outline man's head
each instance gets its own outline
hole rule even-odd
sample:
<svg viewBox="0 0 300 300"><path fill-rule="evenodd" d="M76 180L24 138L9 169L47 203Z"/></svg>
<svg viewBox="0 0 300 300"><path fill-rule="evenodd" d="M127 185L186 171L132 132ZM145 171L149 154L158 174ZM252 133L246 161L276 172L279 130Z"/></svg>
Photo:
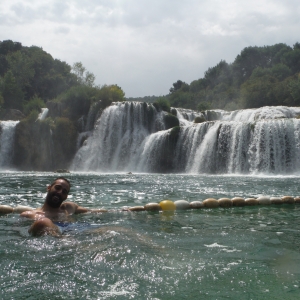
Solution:
<svg viewBox="0 0 300 300"><path fill-rule="evenodd" d="M69 191L71 186L70 181L63 177L57 177L52 183L52 184L47 187L47 191L48 191L45 202L48 205L53 208L59 208L63 201L67 199Z"/></svg>

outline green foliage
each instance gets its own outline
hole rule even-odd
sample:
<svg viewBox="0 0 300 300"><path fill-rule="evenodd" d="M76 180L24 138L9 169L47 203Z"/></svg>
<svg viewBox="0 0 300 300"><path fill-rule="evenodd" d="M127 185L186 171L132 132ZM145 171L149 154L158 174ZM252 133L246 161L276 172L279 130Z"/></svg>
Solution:
<svg viewBox="0 0 300 300"><path fill-rule="evenodd" d="M55 151L58 159L59 157L64 161L70 161L73 156L75 153L76 148L76 144L77 132L73 122L67 118L56 118L55 121L53 131L53 142L56 146L56 147ZM57 168L63 167L60 165L56 165Z"/></svg>
<svg viewBox="0 0 300 300"><path fill-rule="evenodd" d="M194 123L202 123L206 121L206 119L205 118L201 116L197 116L196 118L195 116Z"/></svg>
<svg viewBox="0 0 300 300"><path fill-rule="evenodd" d="M231 77L229 65L224 61L222 59L220 63L219 63L214 67L208 69L205 73L205 81L207 86L213 87L221 83L228 85L231 81Z"/></svg>
<svg viewBox="0 0 300 300"><path fill-rule="evenodd" d="M22 110L26 103L36 96L46 101L54 98L71 87L77 85L76 76L71 73L71 67L67 64L56 59L53 59L51 55L47 53L37 46L25 47L20 43L8 40L0 42L0 93L4 101L3 108L12 109L17 109Z"/></svg>
<svg viewBox="0 0 300 300"><path fill-rule="evenodd" d="M166 97L159 97L153 104L159 111L160 109L167 112L170 112L170 103Z"/></svg>
<svg viewBox="0 0 300 300"><path fill-rule="evenodd" d="M37 121L39 115L39 111L35 110L32 110L25 119L24 121L28 123L33 123Z"/></svg>
<svg viewBox="0 0 300 300"><path fill-rule="evenodd" d="M296 105L300 105L300 73L297 78L295 80L291 80L288 85L288 89L291 96L295 104Z"/></svg>
<svg viewBox="0 0 300 300"><path fill-rule="evenodd" d="M166 124L166 129L169 129L180 125L179 121L177 117L169 113L164 116L165 126Z"/></svg>
<svg viewBox="0 0 300 300"><path fill-rule="evenodd" d="M242 109L246 106L243 104L241 103L243 103L242 100L238 102L233 101L229 102L225 105L224 110L228 111L232 111Z"/></svg>
<svg viewBox="0 0 300 300"><path fill-rule="evenodd" d="M177 139L180 133L180 126L176 126L172 128L170 132L170 136L169 137L174 140Z"/></svg>
<svg viewBox="0 0 300 300"><path fill-rule="evenodd" d="M189 87L189 85L184 82L180 80L179 80L175 83L173 83L173 87L171 89L170 87L170 92L171 94L175 92L180 90L184 91L188 91Z"/></svg>
<svg viewBox="0 0 300 300"><path fill-rule="evenodd" d="M45 107L45 105L44 101L40 98L36 96L35 96L25 104L23 110L26 115L27 115L32 111L41 111L41 108Z"/></svg>
<svg viewBox="0 0 300 300"><path fill-rule="evenodd" d="M25 53L20 51L17 51L7 55L7 59L10 71L11 71L16 81L17 85L23 89L25 89L30 86L32 80L34 76L35 72L33 68L33 63L31 59Z"/></svg>
<svg viewBox="0 0 300 300"><path fill-rule="evenodd" d="M154 96L135 97L129 97L124 100L129 101L143 102L152 103L156 101L156 100L160 97L152 95Z"/></svg>
<svg viewBox="0 0 300 300"><path fill-rule="evenodd" d="M173 107L170 111L171 114L175 116L177 116L177 110L174 108Z"/></svg>
<svg viewBox="0 0 300 300"><path fill-rule="evenodd" d="M18 84L15 77L14 78L13 72L9 70L4 76L2 80L1 88L2 96L4 101L3 106L3 108L8 109L14 108L15 109L22 109L22 104L24 97L24 93Z"/></svg>
<svg viewBox="0 0 300 300"><path fill-rule="evenodd" d="M195 80L191 82L189 90L193 93L197 93L202 91L206 89L208 85L208 83L206 79L202 78L202 79Z"/></svg>
<svg viewBox="0 0 300 300"><path fill-rule="evenodd" d="M185 92L181 90L178 91L173 93L169 95L168 99L172 107L178 107L187 108L196 109L196 102L195 104L198 95L194 95L194 94L189 92Z"/></svg>
<svg viewBox="0 0 300 300"><path fill-rule="evenodd" d="M100 88L98 88L99 90L99 99L100 99L109 105L110 105L111 102L121 102L125 100L125 94L121 87L117 86L119 85L113 84L115 85L105 85Z"/></svg>
<svg viewBox="0 0 300 300"><path fill-rule="evenodd" d="M70 119L75 121L81 116L88 113L93 98L95 94L93 88L83 85L78 85L80 86L75 86L71 88L57 98L56 101L62 103L62 116Z"/></svg>
<svg viewBox="0 0 300 300"><path fill-rule="evenodd" d="M30 82L30 86L26 88L26 100L30 99L35 95L36 95L46 101L54 98L71 87L77 85L75 75L71 73L71 67L66 63L56 59L53 59L51 55L47 53L40 48L35 46L32 46L28 48L24 47L22 50L31 60L31 64L34 71L34 77Z"/></svg>
<svg viewBox="0 0 300 300"><path fill-rule="evenodd" d="M4 100L2 95L0 93L0 111L3 106Z"/></svg>
<svg viewBox="0 0 300 300"><path fill-rule="evenodd" d="M271 75L273 76L280 81L281 81L288 77L292 75L292 73L291 69L287 66L281 63L274 65L270 70Z"/></svg>
<svg viewBox="0 0 300 300"><path fill-rule="evenodd" d="M21 50L22 46L21 43L17 42L14 42L10 40L0 41L0 54L2 55L6 55L13 52Z"/></svg>
<svg viewBox="0 0 300 300"><path fill-rule="evenodd" d="M86 70L86 69L81 62L78 62L74 63L72 68L72 72L76 75L78 83L82 85L87 85L85 86L93 87L94 86L95 76L94 74Z"/></svg>
<svg viewBox="0 0 300 300"><path fill-rule="evenodd" d="M200 102L197 107L198 112L199 111L203 111L208 110L211 108L211 104L209 102L205 101L201 102Z"/></svg>
<svg viewBox="0 0 300 300"><path fill-rule="evenodd" d="M266 105L289 105L300 106L300 101L298 89L298 74L300 74L300 44L298 43L291 47L281 43L272 46L256 47L245 47L231 65L222 60L215 66L210 68L205 72L204 77L193 81L189 85L180 80L174 83L168 96L171 106L202 110L213 109L220 109L233 110L245 108L258 107Z"/></svg>
<svg viewBox="0 0 300 300"><path fill-rule="evenodd" d="M277 103L274 103L275 96L273 87L275 86L277 82L275 78L268 75L266 75L259 78L252 79L245 82L241 87L241 94L244 99L246 108L257 108L263 106L273 105L277 105Z"/></svg>
<svg viewBox="0 0 300 300"><path fill-rule="evenodd" d="M4 76L4 75L7 71L9 67L8 60L7 62L6 56L5 56L2 54L0 54L0 76Z"/></svg>
<svg viewBox="0 0 300 300"><path fill-rule="evenodd" d="M124 101L124 97L125 95L123 91L119 86L115 85L105 85L101 87L92 87L85 85L78 85L71 88L62 94L57 97L55 101L61 103L62 111L62 117L66 117L71 119L71 120L75 121L83 115L87 115L91 105L97 101L101 100L101 104L102 108L109 106L113 102Z"/></svg>

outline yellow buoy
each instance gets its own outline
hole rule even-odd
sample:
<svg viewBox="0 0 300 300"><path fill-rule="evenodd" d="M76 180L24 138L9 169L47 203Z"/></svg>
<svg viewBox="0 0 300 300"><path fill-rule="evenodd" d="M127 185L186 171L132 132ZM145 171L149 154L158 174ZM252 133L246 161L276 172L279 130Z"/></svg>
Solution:
<svg viewBox="0 0 300 300"><path fill-rule="evenodd" d="M159 203L159 204L162 210L165 211L172 211L176 210L176 206L173 201L169 200L164 200Z"/></svg>

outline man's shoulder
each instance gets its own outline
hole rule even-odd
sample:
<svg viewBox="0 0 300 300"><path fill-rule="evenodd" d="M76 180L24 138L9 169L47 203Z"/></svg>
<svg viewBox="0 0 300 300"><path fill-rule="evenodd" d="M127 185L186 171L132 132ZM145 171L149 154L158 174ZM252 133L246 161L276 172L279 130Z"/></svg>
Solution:
<svg viewBox="0 0 300 300"><path fill-rule="evenodd" d="M76 203L68 201L64 202L63 202L60 207L61 209L65 210L74 209L75 209L75 211L78 206Z"/></svg>
<svg viewBox="0 0 300 300"><path fill-rule="evenodd" d="M60 207L61 209L66 211L70 214L79 213L84 213L89 211L89 210L85 208L80 206L77 204L76 203L67 201L67 202L62 203Z"/></svg>

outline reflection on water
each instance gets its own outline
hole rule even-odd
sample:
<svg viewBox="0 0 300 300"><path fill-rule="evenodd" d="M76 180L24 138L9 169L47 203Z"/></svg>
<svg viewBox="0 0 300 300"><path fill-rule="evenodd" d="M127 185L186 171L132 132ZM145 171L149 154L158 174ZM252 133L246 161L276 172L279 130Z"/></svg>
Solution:
<svg viewBox="0 0 300 300"><path fill-rule="evenodd" d="M35 238L28 235L27 230L31 223L15 214L0 216L0 251L1 259L0 282L2 299L169 299L190 299L194 298L215 299L298 299L300 280L300 224L300 206L292 205L242 207L178 211L173 214L139 212L135 213L121 211L121 206L134 205L143 205L149 202L158 202L164 199L202 200L208 197L258 196L262 195L281 196L287 194L297 196L299 177L251 177L166 175L84 174L70 174L72 185L72 200L84 206L95 208L103 207L109 209L109 213L79 215L74 217L75 225L60 238L47 237ZM0 204L39 206L42 202L47 184L56 175L47 173L19 173L1 173Z"/></svg>

